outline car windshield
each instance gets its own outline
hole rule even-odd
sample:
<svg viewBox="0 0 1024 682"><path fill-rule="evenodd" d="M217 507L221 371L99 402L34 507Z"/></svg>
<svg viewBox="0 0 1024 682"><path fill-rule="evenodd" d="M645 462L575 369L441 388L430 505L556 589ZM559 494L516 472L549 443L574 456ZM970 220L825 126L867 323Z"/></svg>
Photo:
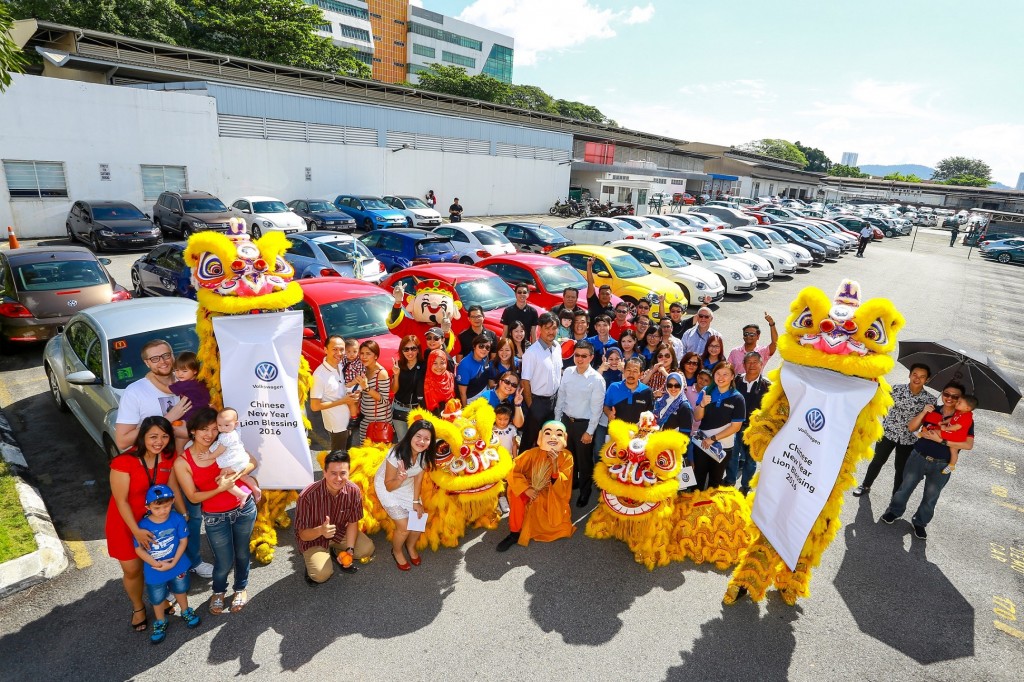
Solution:
<svg viewBox="0 0 1024 682"><path fill-rule="evenodd" d="M183 199L184 210L188 213L225 213L229 210L219 199L213 198L207 199Z"/></svg>
<svg viewBox="0 0 1024 682"><path fill-rule="evenodd" d="M725 256L712 244L705 242L695 246L695 247L701 254L704 258L710 261L724 260Z"/></svg>
<svg viewBox="0 0 1024 682"><path fill-rule="evenodd" d="M416 241L416 255L444 254L451 253L454 251L450 241L446 239L425 239Z"/></svg>
<svg viewBox="0 0 1024 682"><path fill-rule="evenodd" d="M640 218L638 220L643 228L654 230L660 230L663 226L659 223L651 219L647 218Z"/></svg>
<svg viewBox="0 0 1024 682"><path fill-rule="evenodd" d="M145 220L145 215L133 206L118 206L116 207L93 207L92 212L94 220L102 221L119 220Z"/></svg>
<svg viewBox="0 0 1024 682"><path fill-rule="evenodd" d="M679 268L687 266L691 264L682 256L672 248L663 248L656 251L657 254L666 267L673 268Z"/></svg>
<svg viewBox="0 0 1024 682"><path fill-rule="evenodd" d="M715 242L728 254L740 254L744 253L743 249L739 247L736 243L729 239L722 239Z"/></svg>
<svg viewBox="0 0 1024 682"><path fill-rule="evenodd" d="M754 248L761 249L769 248L769 245L763 241L760 237L754 234L745 235L747 240Z"/></svg>
<svg viewBox="0 0 1024 682"><path fill-rule="evenodd" d="M768 239L777 244L783 244L787 243L783 237L774 231L770 231L765 233Z"/></svg>
<svg viewBox="0 0 1024 682"><path fill-rule="evenodd" d="M824 233L815 227L808 226L804 226L804 230L812 235L819 237L825 237Z"/></svg>
<svg viewBox="0 0 1024 682"><path fill-rule="evenodd" d="M374 259L372 252L360 242L356 240L339 240L335 241L318 241L317 244L331 263L345 263L353 261L353 255L356 254L361 258L366 259Z"/></svg>
<svg viewBox="0 0 1024 682"><path fill-rule="evenodd" d="M586 281L580 273L574 268L567 264L562 265L552 265L539 268L536 272L544 287L547 291L562 292L566 287L586 288Z"/></svg>
<svg viewBox="0 0 1024 682"><path fill-rule="evenodd" d="M549 227L541 225L537 225L529 228L533 235L542 241L553 241L560 242L564 241L564 237Z"/></svg>
<svg viewBox="0 0 1024 682"><path fill-rule="evenodd" d="M622 278L631 278L644 276L650 274L637 259L627 253L620 256L614 256L609 259L611 268L617 277Z"/></svg>
<svg viewBox="0 0 1024 682"><path fill-rule="evenodd" d="M108 344L108 351L110 359L110 374L112 387L116 389L125 389L128 385L145 376L149 370L141 356L142 346L155 339L162 339L169 343L175 356L185 351L196 352L199 344L194 323L169 328L162 328L129 336L113 337Z"/></svg>
<svg viewBox="0 0 1024 682"><path fill-rule="evenodd" d="M364 339L368 337L389 334L386 320L395 300L387 293L370 295L347 299L319 306L325 329L332 335L338 335L344 338Z"/></svg>
<svg viewBox="0 0 1024 682"><path fill-rule="evenodd" d="M495 230L477 230L472 233L482 245L493 246L503 245L512 243L505 236L505 235Z"/></svg>
<svg viewBox="0 0 1024 682"><path fill-rule="evenodd" d="M363 197L358 200L362 203L364 209L371 210L393 210L393 208L382 200L375 198Z"/></svg>
<svg viewBox="0 0 1024 682"><path fill-rule="evenodd" d="M704 214L694 213L689 213L686 217L699 224L706 224L711 222L708 216Z"/></svg>
<svg viewBox="0 0 1024 682"><path fill-rule="evenodd" d="M262 214L267 213L281 213L289 211L288 207L281 201L257 201L253 203L253 212Z"/></svg>
<svg viewBox="0 0 1024 682"><path fill-rule="evenodd" d="M309 210L315 212L337 212L337 208L332 203L325 201L309 201L308 206Z"/></svg>
<svg viewBox="0 0 1024 682"><path fill-rule="evenodd" d="M110 281L98 262L84 260L62 261L47 260L41 262L16 265L12 268L16 288L23 292L47 291L101 285L111 285Z"/></svg>
<svg viewBox="0 0 1024 682"><path fill-rule="evenodd" d="M515 303L514 291L498 277L483 277L457 283L455 289L463 305L463 310L475 305L479 305L486 311L507 307Z"/></svg>
<svg viewBox="0 0 1024 682"><path fill-rule="evenodd" d="M417 198L411 197L399 197L405 205L407 209L428 209L431 208L424 203L424 202Z"/></svg>

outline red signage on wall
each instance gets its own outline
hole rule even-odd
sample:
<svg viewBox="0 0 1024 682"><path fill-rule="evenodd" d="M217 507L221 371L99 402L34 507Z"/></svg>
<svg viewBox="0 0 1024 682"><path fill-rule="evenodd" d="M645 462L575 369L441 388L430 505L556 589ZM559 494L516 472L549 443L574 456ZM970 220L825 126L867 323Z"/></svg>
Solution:
<svg viewBox="0 0 1024 682"><path fill-rule="evenodd" d="M609 165L614 164L615 145L608 143L585 142L585 148L584 161L590 163Z"/></svg>

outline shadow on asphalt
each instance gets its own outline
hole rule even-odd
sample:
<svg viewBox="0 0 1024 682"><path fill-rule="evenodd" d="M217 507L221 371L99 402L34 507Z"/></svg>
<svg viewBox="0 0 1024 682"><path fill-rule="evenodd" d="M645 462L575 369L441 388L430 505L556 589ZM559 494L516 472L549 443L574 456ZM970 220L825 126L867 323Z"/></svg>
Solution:
<svg viewBox="0 0 1024 682"><path fill-rule="evenodd" d="M926 558L927 541L912 538L909 551L904 548L904 538L913 533L909 521L899 520L892 526L877 522L868 494L860 497L855 522L845 527L846 552L834 583L862 632L925 665L975 655L975 609L947 578L940 567Z"/></svg>

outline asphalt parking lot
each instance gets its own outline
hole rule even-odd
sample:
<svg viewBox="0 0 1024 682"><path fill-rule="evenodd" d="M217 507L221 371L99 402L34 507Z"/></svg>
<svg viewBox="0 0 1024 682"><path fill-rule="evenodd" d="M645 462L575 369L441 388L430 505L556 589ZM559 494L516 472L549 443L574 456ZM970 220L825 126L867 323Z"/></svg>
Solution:
<svg viewBox="0 0 1024 682"><path fill-rule="evenodd" d="M622 542L589 540L582 532L588 510L573 509L581 530L571 539L498 554L493 549L505 532L470 532L461 548L425 553L423 565L403 574L392 567L386 548L356 575L340 575L314 589L302 581L292 531L284 531L276 559L253 570L245 612L215 617L202 608L203 625L192 632L176 621L160 647L128 629L129 605L121 587L117 565L104 554L103 524L109 493L105 458L70 415L59 413L48 395L37 347L0 359L0 401L74 562L60 577L0 601L0 679L207 679L246 675L260 680L289 671L305 678L380 679L571 679L1020 680L1024 656L1024 407L1009 416L976 411L976 449L965 455L943 493L926 542L914 538L908 520L889 526L875 522L887 505L888 464L870 496L846 499L840 533L813 576L811 597L790 608L772 594L764 604L721 605L728 574L703 565L675 564L650 572L634 561ZM799 288L815 284L831 295L843 276L859 280L865 297L887 296L909 320L900 338L951 338L989 354L1019 384L1024 384L1024 342L1016 332L1024 291L1024 267L986 262L962 247L949 248L946 234L922 230L911 249L911 236L870 244L865 259L845 258L762 286L752 295L728 298L717 309L714 324L730 348L739 342L742 324L762 321L766 311L782 321ZM138 255L117 254L110 269L119 283L130 285L129 267ZM193 580L192 605L210 597L207 581ZM907 371L898 366L887 379L904 383Z"/></svg>

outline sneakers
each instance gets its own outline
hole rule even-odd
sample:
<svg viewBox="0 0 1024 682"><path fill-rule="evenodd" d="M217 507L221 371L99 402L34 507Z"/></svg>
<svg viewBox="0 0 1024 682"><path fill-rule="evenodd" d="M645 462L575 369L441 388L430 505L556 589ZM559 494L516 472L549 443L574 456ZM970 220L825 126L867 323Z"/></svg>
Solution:
<svg viewBox="0 0 1024 682"><path fill-rule="evenodd" d="M870 486L865 486L861 485L856 487L852 493L853 497L859 497L870 491Z"/></svg>
<svg viewBox="0 0 1024 682"><path fill-rule="evenodd" d="M885 512L881 517L880 520L887 524L892 525L895 521L897 519L896 515L889 512Z"/></svg>
<svg viewBox="0 0 1024 682"><path fill-rule="evenodd" d="M212 578L213 570L213 565L204 561L195 566L190 570L201 578L208 579Z"/></svg>
<svg viewBox="0 0 1024 682"><path fill-rule="evenodd" d="M925 527L920 525L915 524L913 527L915 536L920 539L927 539L927 533Z"/></svg>
<svg viewBox="0 0 1024 682"><path fill-rule="evenodd" d="M167 619L159 620L154 621L153 628L150 639L151 643L155 645L163 642L166 637L166 630L168 623Z"/></svg>
<svg viewBox="0 0 1024 682"><path fill-rule="evenodd" d="M200 624L201 620L192 607L189 607L181 614L181 618L187 627L191 629L196 627Z"/></svg>

